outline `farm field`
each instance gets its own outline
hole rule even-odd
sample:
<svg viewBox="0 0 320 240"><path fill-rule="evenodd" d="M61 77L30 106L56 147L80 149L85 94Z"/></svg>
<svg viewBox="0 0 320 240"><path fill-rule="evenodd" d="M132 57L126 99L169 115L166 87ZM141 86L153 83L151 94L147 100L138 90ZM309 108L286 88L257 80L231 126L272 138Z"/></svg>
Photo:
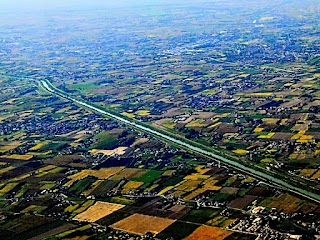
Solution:
<svg viewBox="0 0 320 240"><path fill-rule="evenodd" d="M139 235L144 235L148 232L150 232L154 234L157 234L166 228L170 225L175 222L174 220L162 218L151 216L138 214L134 214L129 217L122 220L110 226L112 227L112 228L121 230Z"/></svg>
<svg viewBox="0 0 320 240"><path fill-rule="evenodd" d="M201 239L252 240L258 238L284 240L295 238L302 240L315 240L320 234L320 206L319 202L320 176L320 43L320 6L318 0L285 0L263 1L242 0L108 1L51 1L33 5L28 1L21 1L17 4L7 0L0 2L0 201L0 239L11 240L36 239L141 239L180 240ZM229 165L163 137L170 136L258 172L267 174L304 190L304 194L281 188ZM158 131L160 135L134 127L138 125ZM112 116L117 116L137 125L131 125ZM98 107L102 111L95 111L87 105ZM313 194L313 200L302 196Z"/></svg>
<svg viewBox="0 0 320 240"><path fill-rule="evenodd" d="M85 211L77 215L72 219L80 221L94 222L106 216L111 214L116 211L124 207L124 205L116 204L112 203L102 202L99 201L90 207Z"/></svg>
<svg viewBox="0 0 320 240"><path fill-rule="evenodd" d="M232 232L220 229L221 228L212 227L204 225L202 225L194 231L191 235L186 238L186 240L220 240L224 239L230 235L232 234Z"/></svg>

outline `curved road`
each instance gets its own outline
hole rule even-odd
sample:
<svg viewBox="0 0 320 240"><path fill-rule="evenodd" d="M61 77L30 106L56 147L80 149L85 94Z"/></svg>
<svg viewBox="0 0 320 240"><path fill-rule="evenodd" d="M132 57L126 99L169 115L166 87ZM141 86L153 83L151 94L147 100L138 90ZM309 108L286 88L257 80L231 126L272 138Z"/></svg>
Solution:
<svg viewBox="0 0 320 240"><path fill-rule="evenodd" d="M238 162L233 161L198 147L192 145L183 141L172 137L134 122L100 109L94 106L70 97L66 95L65 96L57 88L43 80L41 80L42 86L48 91L54 94L56 94L62 97L65 97L74 102L85 107L102 114L133 127L144 131L160 137L178 145L191 150L198 153L208 156L221 161L234 168L250 174L259 178L259 179L263 179L274 184L285 188L291 191L304 197L312 200L320 204L320 195L313 193L298 187L296 187L280 179L274 177L265 173L257 171L249 167L245 166Z"/></svg>

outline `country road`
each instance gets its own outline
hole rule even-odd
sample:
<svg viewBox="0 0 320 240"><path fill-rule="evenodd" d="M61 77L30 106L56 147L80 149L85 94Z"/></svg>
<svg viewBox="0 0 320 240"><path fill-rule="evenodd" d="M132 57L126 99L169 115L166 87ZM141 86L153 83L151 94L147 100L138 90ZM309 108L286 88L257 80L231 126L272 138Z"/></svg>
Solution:
<svg viewBox="0 0 320 240"><path fill-rule="evenodd" d="M125 118L116 115L105 110L100 109L91 104L85 102L80 100L75 99L69 96L65 93L55 87L47 81L41 80L40 83L47 91L51 93L67 99L77 104L92 110L96 112L109 117L119 122L123 123L136 129L140 130L144 132L160 138L164 140L175 144L185 149L188 149L196 153L210 157L220 161L231 167L240 171L246 173L275 186L279 186L284 188L292 192L314 201L320 204L320 195L292 185L280 179L274 177L266 173L258 171L250 167L242 165L241 163L234 161L218 155L212 152L205 150L205 148L201 148L201 144L197 144L197 147L189 143L174 137L167 135L162 132L150 128L135 121L131 121Z"/></svg>

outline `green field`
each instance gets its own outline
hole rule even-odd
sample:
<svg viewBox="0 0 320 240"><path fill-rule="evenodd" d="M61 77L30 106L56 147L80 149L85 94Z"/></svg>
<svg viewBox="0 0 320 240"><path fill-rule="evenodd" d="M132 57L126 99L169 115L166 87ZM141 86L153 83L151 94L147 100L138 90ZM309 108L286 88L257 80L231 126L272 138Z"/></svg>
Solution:
<svg viewBox="0 0 320 240"><path fill-rule="evenodd" d="M133 178L130 180L134 181L147 183L151 183L161 176L163 172L162 171L152 170L148 170L147 172L140 177L136 178Z"/></svg>

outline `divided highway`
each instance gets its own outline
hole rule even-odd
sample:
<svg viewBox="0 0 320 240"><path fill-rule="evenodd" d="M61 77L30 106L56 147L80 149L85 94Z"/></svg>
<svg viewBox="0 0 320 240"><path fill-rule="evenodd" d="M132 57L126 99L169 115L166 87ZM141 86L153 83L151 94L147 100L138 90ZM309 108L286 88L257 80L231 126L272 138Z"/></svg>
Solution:
<svg viewBox="0 0 320 240"><path fill-rule="evenodd" d="M92 105L68 96L60 90L55 87L47 81L41 80L40 82L43 87L49 92L68 99L73 102L77 104L92 110L103 115L105 115L115 120L143 131L173 143L186 149L192 150L194 152L213 158L222 162L236 169L246 173L266 182L273 185L282 187L304 197L312 200L320 204L320 195L317 194L292 185L280 179L274 177L263 172L261 172L247 166L245 166L238 162L236 162L201 148L201 146L195 146L182 140L174 138L156 130L149 128L134 121L131 121L122 117L116 115L105 110L102 110Z"/></svg>

